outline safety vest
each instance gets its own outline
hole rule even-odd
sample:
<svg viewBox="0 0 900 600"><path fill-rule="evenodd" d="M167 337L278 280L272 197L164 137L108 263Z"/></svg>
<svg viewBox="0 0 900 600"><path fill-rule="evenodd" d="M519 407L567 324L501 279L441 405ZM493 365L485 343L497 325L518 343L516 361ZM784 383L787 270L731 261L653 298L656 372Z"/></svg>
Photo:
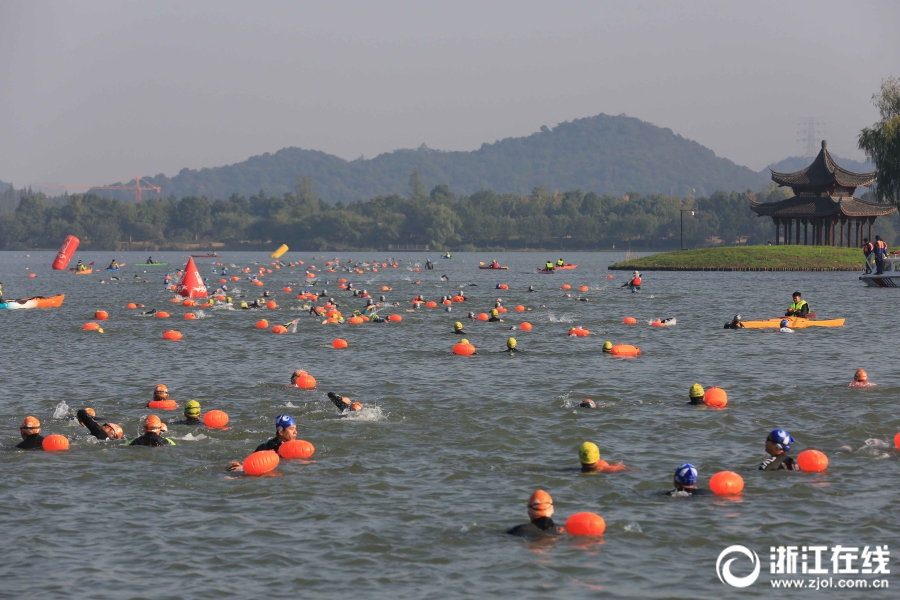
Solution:
<svg viewBox="0 0 900 600"><path fill-rule="evenodd" d="M640 279L642 278L636 277L632 280L631 285L640 287L642 284L642 280Z"/></svg>
<svg viewBox="0 0 900 600"><path fill-rule="evenodd" d="M549 270L551 270L554 268L552 262L549 262L549 260L546 264L546 268Z"/></svg>
<svg viewBox="0 0 900 600"><path fill-rule="evenodd" d="M870 241L863 246L864 253L867 254L871 253L874 249L874 247Z"/></svg>
<svg viewBox="0 0 900 600"><path fill-rule="evenodd" d="M876 252L879 254L886 254L888 250L888 245L883 240L879 240L875 243L877 244Z"/></svg>
<svg viewBox="0 0 900 600"><path fill-rule="evenodd" d="M791 310L799 312L802 308L804 306L808 304L805 300L802 300L798 303L792 303L790 307Z"/></svg>
<svg viewBox="0 0 900 600"><path fill-rule="evenodd" d="M565 264L563 260L558 260L556 264L558 265L556 266L564 266L564 264Z"/></svg>

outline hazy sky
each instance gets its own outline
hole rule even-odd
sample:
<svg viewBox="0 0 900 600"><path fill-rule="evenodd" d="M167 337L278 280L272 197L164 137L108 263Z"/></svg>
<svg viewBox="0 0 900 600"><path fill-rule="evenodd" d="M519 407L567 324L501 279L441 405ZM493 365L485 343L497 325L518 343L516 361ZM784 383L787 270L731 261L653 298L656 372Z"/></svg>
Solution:
<svg viewBox="0 0 900 600"><path fill-rule="evenodd" d="M884 77L900 74L900 1L591 2L389 1L350 2L248 1L85 1L0 0L0 179L17 185L51 183L109 183L135 175L176 174L180 169L219 166L289 146L321 150L349 159L423 144L444 150L470 150L505 137L528 135L543 126L600 113L624 113L666 128L714 149L717 154L756 169L786 156L800 154L805 145L797 142L798 122L812 116L823 123L833 153L861 159L855 140L860 128L878 119L870 98Z"/></svg>

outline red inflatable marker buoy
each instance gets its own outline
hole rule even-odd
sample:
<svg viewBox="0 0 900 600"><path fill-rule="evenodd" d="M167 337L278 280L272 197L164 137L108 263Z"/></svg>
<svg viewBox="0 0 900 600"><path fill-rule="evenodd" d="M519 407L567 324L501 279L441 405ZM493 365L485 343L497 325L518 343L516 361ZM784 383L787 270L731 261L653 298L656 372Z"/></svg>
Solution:
<svg viewBox="0 0 900 600"><path fill-rule="evenodd" d="M66 269L80 242L78 238L72 235L68 235L64 240L52 264L52 269L57 270L64 270Z"/></svg>
<svg viewBox="0 0 900 600"><path fill-rule="evenodd" d="M818 450L808 449L800 453L797 458L797 463L800 467L802 471L811 472L819 472L825 470L827 467L829 462L826 455Z"/></svg>
<svg viewBox="0 0 900 600"><path fill-rule="evenodd" d="M168 340L177 341L182 340L182 333L178 331L174 330L168 330L163 333L163 338Z"/></svg>
<svg viewBox="0 0 900 600"><path fill-rule="evenodd" d="M228 414L221 410L211 410L203 415L203 421L206 426L212 428L222 428L226 426L229 421Z"/></svg>
<svg viewBox="0 0 900 600"><path fill-rule="evenodd" d="M69 441L65 436L57 434L52 434L45 437L42 442L42 448L46 451L61 451L68 450L69 446Z"/></svg>
<svg viewBox="0 0 900 600"><path fill-rule="evenodd" d="M704 401L707 406L716 407L725 407L727 404L727 393L722 389L714 386L707 390L704 395Z"/></svg>
<svg viewBox="0 0 900 600"><path fill-rule="evenodd" d="M571 535L584 536L600 536L605 532L606 524L604 519L600 516L594 513L588 512L580 512L572 515L566 520L565 527L566 531Z"/></svg>
<svg viewBox="0 0 900 600"><path fill-rule="evenodd" d="M740 494L744 486L744 480L739 474L729 471L723 471L717 473L712 476L709 482L709 486L711 491L718 495L725 495Z"/></svg>
<svg viewBox="0 0 900 600"><path fill-rule="evenodd" d="M255 452L246 458L243 464L243 471L249 475L256 476L262 475L273 470L278 466L280 459L277 453L272 450L265 450L263 451Z"/></svg>
<svg viewBox="0 0 900 600"><path fill-rule="evenodd" d="M281 445L278 450L278 454L283 458L288 459L295 459L293 458L306 459L312 457L315 451L314 445L307 441L298 439L286 442Z"/></svg>
<svg viewBox="0 0 900 600"><path fill-rule="evenodd" d="M147 407L152 409L169 410L173 410L177 409L177 404L175 400L167 399L169 400L154 400L148 403Z"/></svg>

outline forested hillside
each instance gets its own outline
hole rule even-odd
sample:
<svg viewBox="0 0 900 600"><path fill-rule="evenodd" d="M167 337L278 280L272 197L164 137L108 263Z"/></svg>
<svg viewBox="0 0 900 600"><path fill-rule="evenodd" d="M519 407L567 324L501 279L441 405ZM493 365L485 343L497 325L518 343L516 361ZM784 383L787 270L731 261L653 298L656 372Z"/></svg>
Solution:
<svg viewBox="0 0 900 600"><path fill-rule="evenodd" d="M765 189L767 177L715 155L713 151L670 131L631 117L601 115L558 124L525 137L504 139L470 152L443 152L422 146L414 150L399 150L372 158L349 161L319 151L290 148L253 157L239 164L196 170L184 169L172 178L161 175L145 178L162 188L162 196L205 196L212 199L228 198L232 193L248 196L261 190L278 196L294 189L298 176L311 176L322 199L328 203L356 201L406 192L411 172L418 166L425 189L444 184L456 195L470 195L489 188L499 193L526 194L534 187L545 186L550 190L581 190L618 196L633 190L643 194L691 195L704 196L719 190ZM97 192L128 202L129 192Z"/></svg>

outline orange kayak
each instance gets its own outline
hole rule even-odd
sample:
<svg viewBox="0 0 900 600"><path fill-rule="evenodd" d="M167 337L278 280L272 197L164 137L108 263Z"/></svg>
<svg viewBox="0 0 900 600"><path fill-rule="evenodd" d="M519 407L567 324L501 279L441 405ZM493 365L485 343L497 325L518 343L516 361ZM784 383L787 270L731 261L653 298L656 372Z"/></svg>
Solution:
<svg viewBox="0 0 900 600"><path fill-rule="evenodd" d="M38 308L51 308L60 307L66 295L59 295L51 297L40 297L40 296L4 302L0 302L0 309L15 309Z"/></svg>

